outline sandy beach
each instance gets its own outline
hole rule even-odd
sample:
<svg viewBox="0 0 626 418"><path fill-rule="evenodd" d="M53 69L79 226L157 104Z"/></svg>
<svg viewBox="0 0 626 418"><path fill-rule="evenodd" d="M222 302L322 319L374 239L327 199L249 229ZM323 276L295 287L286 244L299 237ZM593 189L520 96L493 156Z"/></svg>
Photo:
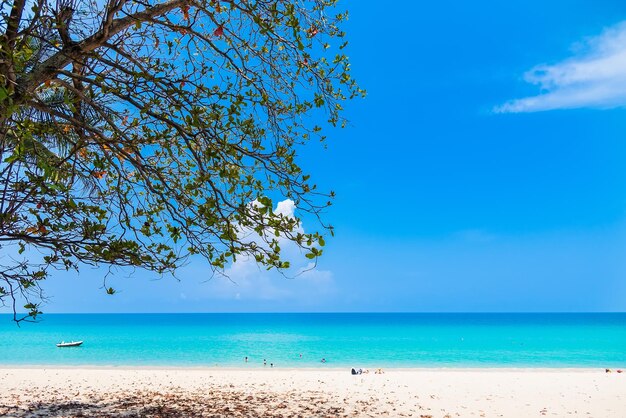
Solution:
<svg viewBox="0 0 626 418"><path fill-rule="evenodd" d="M626 417L626 374L610 373L595 369L387 369L384 374L372 373L354 376L348 370L308 369L162 369L98 368L2 368L0 372L0 415L20 417L77 417L84 416L167 417L190 416L215 417L229 416L242 417L434 417L538 417L545 416Z"/></svg>

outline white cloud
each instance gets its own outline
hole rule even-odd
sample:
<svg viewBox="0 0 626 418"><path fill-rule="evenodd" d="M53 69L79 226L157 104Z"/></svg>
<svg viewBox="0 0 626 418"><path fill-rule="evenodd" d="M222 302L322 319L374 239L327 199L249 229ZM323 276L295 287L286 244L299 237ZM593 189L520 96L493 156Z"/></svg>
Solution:
<svg viewBox="0 0 626 418"><path fill-rule="evenodd" d="M295 202L289 199L280 202L278 202L276 210L274 211L276 214L280 214L286 217L294 217L295 215Z"/></svg>
<svg viewBox="0 0 626 418"><path fill-rule="evenodd" d="M282 275L276 269L268 270L258 265L253 257L241 256L224 270L224 275L215 275L206 288L207 292L202 297L237 300L294 300L303 301L331 294L335 291L335 286L332 271L321 270L308 260L297 245L283 236L274 237L273 233L269 235L278 240L283 259L291 261L291 268ZM294 217L296 208L295 203L288 199L278 203L274 213L289 217ZM246 240L265 245L257 234L244 228L240 232L245 235ZM298 225L297 230L304 233L303 225Z"/></svg>
<svg viewBox="0 0 626 418"><path fill-rule="evenodd" d="M560 109L587 108L612 108L626 106L626 21L603 31L601 35L587 40L578 46L579 53L569 59L553 65L542 64L535 67L525 74L524 78L527 82L540 86L542 93L538 95L510 101L493 109L499 113L509 113L532 112Z"/></svg>

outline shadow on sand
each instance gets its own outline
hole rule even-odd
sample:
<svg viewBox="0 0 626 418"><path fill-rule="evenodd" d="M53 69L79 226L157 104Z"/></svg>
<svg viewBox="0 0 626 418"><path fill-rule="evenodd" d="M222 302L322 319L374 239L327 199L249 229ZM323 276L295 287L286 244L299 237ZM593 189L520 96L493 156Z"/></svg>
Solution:
<svg viewBox="0 0 626 418"><path fill-rule="evenodd" d="M256 392L254 395L237 391L210 390L205 393L186 393L181 391L164 393L154 392L83 394L80 400L59 399L45 394L36 395L35 399L19 401L17 396L12 405L5 401L0 404L0 416L15 417L51 417L55 418L84 417L164 418L183 417L251 417L292 418L307 416L352 417L341 404L339 399L331 400L317 392L298 392L276 393Z"/></svg>

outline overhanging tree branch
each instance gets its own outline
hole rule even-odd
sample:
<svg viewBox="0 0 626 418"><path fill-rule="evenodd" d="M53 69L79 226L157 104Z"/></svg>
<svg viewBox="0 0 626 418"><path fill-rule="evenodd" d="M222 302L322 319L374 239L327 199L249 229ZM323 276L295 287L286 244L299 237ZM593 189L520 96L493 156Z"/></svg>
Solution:
<svg viewBox="0 0 626 418"><path fill-rule="evenodd" d="M37 87L54 76L73 61L79 61L90 52L100 47L113 36L138 23L148 21L158 16L162 15L189 3L189 0L172 0L122 18L113 19L114 14L118 7L112 8L100 29L94 34L80 42L67 44L55 54L37 66L34 69L16 82L20 89L13 98L13 103L19 105L21 101ZM15 0L23 2L26 0Z"/></svg>
<svg viewBox="0 0 626 418"><path fill-rule="evenodd" d="M205 259L209 273L219 272L239 257L250 257L266 268L290 269L280 246L285 239L296 244L307 258L314 260L322 254L324 235L333 231L321 218L332 194L320 192L298 165L300 148L313 138L324 140L320 125L342 125L340 102L363 93L351 77L339 23L347 16L336 11L333 1L249 1L187 0L159 1L109 0L105 5L85 0L37 0L30 12L21 0L2 0L8 17L0 45L0 221L0 248L7 257L0 259L0 301L18 309L20 303L36 318L42 300L41 285L52 269L78 270L81 265L142 268L160 274L170 273L193 257ZM276 199L291 199L299 211L293 217L274 212ZM315 221L322 231L304 232L303 221Z"/></svg>

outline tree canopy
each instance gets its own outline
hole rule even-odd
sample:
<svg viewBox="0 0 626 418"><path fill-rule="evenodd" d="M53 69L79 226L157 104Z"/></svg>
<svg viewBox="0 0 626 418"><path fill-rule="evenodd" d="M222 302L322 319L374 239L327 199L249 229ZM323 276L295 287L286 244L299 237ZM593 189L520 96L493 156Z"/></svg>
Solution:
<svg viewBox="0 0 626 418"><path fill-rule="evenodd" d="M322 114L326 125L343 125L341 101L363 94L350 75L341 23L348 15L337 12L336 0L167 0L0 0L0 213L0 302L12 306L14 313L24 305L31 319L40 313L41 283L53 269L77 269L83 265L138 267L160 273L172 272L191 255L202 255L217 272L239 256L251 257L267 268L288 269L289 261L282 258L278 237L297 243L311 260L321 255L325 232L333 229L319 218L332 193L320 193L298 164L296 149L312 139L323 139L322 128L314 123ZM301 213L310 213L319 219L319 232L303 233L299 219L274 213L272 200L278 197L292 199Z"/></svg>

